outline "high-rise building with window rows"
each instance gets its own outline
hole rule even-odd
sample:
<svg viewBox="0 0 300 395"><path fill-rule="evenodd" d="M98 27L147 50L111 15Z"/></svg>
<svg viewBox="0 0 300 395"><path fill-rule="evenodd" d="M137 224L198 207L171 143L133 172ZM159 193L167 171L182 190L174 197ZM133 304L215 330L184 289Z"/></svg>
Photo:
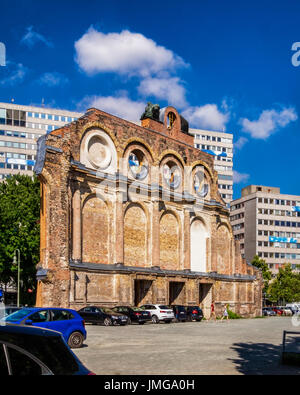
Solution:
<svg viewBox="0 0 300 395"><path fill-rule="evenodd" d="M11 175L18 174L33 175L33 168L35 164L37 145L37 140L39 137L78 119L83 114L76 112L72 112L64 110L52 109L44 107L27 106L19 105L12 103L0 103L0 181Z"/></svg>
<svg viewBox="0 0 300 395"><path fill-rule="evenodd" d="M242 197L231 202L231 215L230 219L234 234L236 239L240 241L241 252L247 262L251 262L254 256L256 255L265 260L273 274L276 274L281 266L287 263L291 264L293 269L298 270L300 263L300 196L284 194L280 193L280 188L251 185L242 189Z"/></svg>

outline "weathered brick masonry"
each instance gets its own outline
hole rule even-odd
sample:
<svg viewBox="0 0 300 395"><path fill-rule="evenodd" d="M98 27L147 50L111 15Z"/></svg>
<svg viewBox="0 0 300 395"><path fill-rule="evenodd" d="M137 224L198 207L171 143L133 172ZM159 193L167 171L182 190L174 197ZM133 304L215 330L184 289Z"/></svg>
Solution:
<svg viewBox="0 0 300 395"><path fill-rule="evenodd" d="M38 158L35 170L41 180L41 258L38 270L38 289L36 305L41 306L59 306L77 308L90 304L112 306L117 304L136 305L144 303L182 304L200 305L204 310L205 315L209 317L211 300L215 301L218 314L228 302L232 310L245 316L261 315L261 273L242 260L229 223L229 213L218 191L217 173L213 169L213 157L194 148L193 140L183 119L173 107L166 107L159 117L144 116L141 127L96 109L91 109L78 120L41 138L38 143Z"/></svg>

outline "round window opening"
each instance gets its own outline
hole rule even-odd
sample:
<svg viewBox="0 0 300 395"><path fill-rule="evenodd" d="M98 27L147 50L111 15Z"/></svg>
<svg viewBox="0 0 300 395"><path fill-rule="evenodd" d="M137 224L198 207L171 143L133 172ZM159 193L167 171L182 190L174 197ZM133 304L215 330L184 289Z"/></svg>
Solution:
<svg viewBox="0 0 300 395"><path fill-rule="evenodd" d="M208 183L205 175L204 172L199 170L195 173L193 183L194 189L195 191L198 196L203 198L206 197L209 191L209 183Z"/></svg>
<svg viewBox="0 0 300 395"><path fill-rule="evenodd" d="M110 164L112 157L111 151L108 145L108 142L102 137L98 135L94 135L89 139L88 144L88 158L91 163L96 167L102 168L103 169L107 168Z"/></svg>
<svg viewBox="0 0 300 395"><path fill-rule="evenodd" d="M176 189L180 186L181 182L181 173L180 168L173 162L171 161L166 163L163 167L163 175L164 179L168 186L172 189Z"/></svg>
<svg viewBox="0 0 300 395"><path fill-rule="evenodd" d="M148 162L145 156L142 152L138 150L134 150L129 154L128 163L129 168L134 178L138 180L142 180L146 178L148 174L149 169Z"/></svg>

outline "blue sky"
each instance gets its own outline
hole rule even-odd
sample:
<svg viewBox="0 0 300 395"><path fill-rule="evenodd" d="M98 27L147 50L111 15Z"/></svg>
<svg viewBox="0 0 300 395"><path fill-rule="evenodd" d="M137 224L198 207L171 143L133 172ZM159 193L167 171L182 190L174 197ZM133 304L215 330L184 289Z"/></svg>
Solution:
<svg viewBox="0 0 300 395"><path fill-rule="evenodd" d="M300 141L300 67L292 65L292 56L298 56L292 49L293 43L300 42L300 30L299 26L300 2L296 0L276 1L191 0L185 2L174 0L144 2L133 0L125 2L121 0L60 0L45 1L29 0L1 0L0 41L6 45L6 67L0 67L0 101L9 101L13 98L17 104L40 105L43 99L46 106L79 111L94 106L130 120L138 119L147 101L158 103L163 107L168 104L173 105L186 117L192 127L227 131L234 134L235 150L234 161L235 177L234 198L239 197L241 188L251 183L280 187L283 193L300 195L299 151Z"/></svg>

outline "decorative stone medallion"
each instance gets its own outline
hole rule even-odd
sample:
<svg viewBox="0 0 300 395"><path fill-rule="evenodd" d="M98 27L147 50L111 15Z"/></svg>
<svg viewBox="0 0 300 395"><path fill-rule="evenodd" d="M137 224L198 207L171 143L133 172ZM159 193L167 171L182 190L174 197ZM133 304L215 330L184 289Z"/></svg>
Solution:
<svg viewBox="0 0 300 395"><path fill-rule="evenodd" d="M206 197L209 191L209 184L203 171L204 170L199 170L194 174L193 183L194 190L198 196L203 198Z"/></svg>
<svg viewBox="0 0 300 395"><path fill-rule="evenodd" d="M133 150L129 155L128 161L128 165L131 173L134 178L138 180L142 180L146 178L148 174L149 170L149 167L148 162L143 152L139 150Z"/></svg>
<svg viewBox="0 0 300 395"><path fill-rule="evenodd" d="M176 189L180 186L181 182L181 170L174 162L170 161L163 166L163 177L167 185L172 189Z"/></svg>

